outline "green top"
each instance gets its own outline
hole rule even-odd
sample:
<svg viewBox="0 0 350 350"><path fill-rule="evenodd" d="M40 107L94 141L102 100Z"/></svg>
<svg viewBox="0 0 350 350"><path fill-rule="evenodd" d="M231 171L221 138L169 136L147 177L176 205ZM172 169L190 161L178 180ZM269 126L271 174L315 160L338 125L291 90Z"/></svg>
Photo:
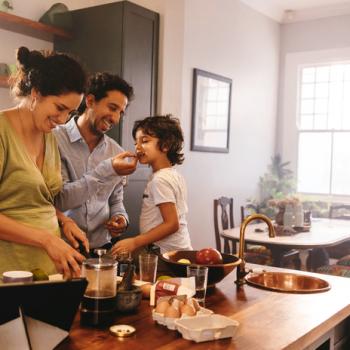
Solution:
<svg viewBox="0 0 350 350"><path fill-rule="evenodd" d="M62 184L60 168L60 157L54 134L45 134L45 153L42 173L30 157L23 143L5 116L0 112L0 213L12 219L32 227L45 229L60 237L60 232L53 200L54 196L60 191ZM44 249L31 246L0 240L0 275L5 271L16 270L25 270L29 271L36 268L40 268L48 274L56 273L55 266Z"/></svg>

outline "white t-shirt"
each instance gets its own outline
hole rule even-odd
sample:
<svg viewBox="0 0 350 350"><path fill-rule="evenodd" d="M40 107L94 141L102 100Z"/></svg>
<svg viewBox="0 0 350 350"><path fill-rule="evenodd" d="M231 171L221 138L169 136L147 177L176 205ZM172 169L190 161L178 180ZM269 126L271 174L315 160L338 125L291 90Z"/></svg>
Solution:
<svg viewBox="0 0 350 350"><path fill-rule="evenodd" d="M160 247L161 253L167 252L173 250L183 250L192 249L190 238L188 230L186 216L188 209L186 202L187 198L186 184L182 175L177 172L175 168L164 168L152 174L143 194L143 200L140 219L140 230L141 234L145 233L163 222L163 219L158 205L162 203L174 203L176 207L178 215L179 225L180 226L178 231L154 243Z"/></svg>

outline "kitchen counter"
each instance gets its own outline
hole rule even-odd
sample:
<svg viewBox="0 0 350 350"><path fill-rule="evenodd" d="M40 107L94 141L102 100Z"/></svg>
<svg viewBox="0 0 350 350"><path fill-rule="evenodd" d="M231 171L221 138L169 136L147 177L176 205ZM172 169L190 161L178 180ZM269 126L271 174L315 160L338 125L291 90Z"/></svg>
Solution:
<svg viewBox="0 0 350 350"><path fill-rule="evenodd" d="M79 312L73 325L70 335L57 349L61 350L65 349L87 349L91 350L110 349L144 350L151 349L203 349L276 350L287 349L292 350L315 349L326 341L330 344L323 349L342 349L340 340L343 335L350 334L350 278L337 277L296 271L298 273L303 273L323 278L331 284L331 290L322 293L304 294L291 294L268 291L245 285L237 291L234 281L236 276L235 270L207 294L206 307L217 313L227 316L238 321L240 325L234 339L230 338L204 343L196 343L183 339L177 331L168 330L165 326L158 325L152 319L151 313L152 309L149 305L147 300L143 300L137 313L126 315L116 315L114 324L128 324L136 327L136 334L128 338L117 338L109 333L108 329L82 328L79 323ZM248 264L247 267L255 269L264 269L268 271L278 271L283 269ZM332 344L338 344L335 348Z"/></svg>

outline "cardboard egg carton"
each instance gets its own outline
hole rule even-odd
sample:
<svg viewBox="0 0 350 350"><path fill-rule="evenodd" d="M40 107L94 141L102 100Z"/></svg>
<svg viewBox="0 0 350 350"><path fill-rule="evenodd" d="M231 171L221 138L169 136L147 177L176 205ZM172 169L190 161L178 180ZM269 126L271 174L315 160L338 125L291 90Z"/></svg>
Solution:
<svg viewBox="0 0 350 350"><path fill-rule="evenodd" d="M201 316L213 314L213 311L200 306L197 306L195 315L191 316L187 314L183 313L178 317L166 317L164 313L157 312L155 307L152 313L152 316L153 320L157 322L158 324L166 326L168 329L175 330L176 328L175 321L179 319L189 318L190 319L194 319ZM168 301L168 302L172 299L176 298L177 300L176 301L184 302L184 301L188 302L189 299L186 298L186 294L181 296L171 297L162 297L158 299L157 304L164 301ZM169 305L170 307L170 302Z"/></svg>

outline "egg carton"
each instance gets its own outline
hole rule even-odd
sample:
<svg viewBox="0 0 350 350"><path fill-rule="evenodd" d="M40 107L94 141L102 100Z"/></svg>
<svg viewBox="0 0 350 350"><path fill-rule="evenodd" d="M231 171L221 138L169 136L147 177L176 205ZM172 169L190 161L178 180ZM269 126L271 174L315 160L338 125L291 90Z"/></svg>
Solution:
<svg viewBox="0 0 350 350"><path fill-rule="evenodd" d="M201 307L200 307L195 316L182 315L180 318L176 318L164 317L164 314L162 313L155 312L155 308L152 312L152 316L153 320L157 322L158 324L166 326L168 329L173 330L177 330L176 326L175 321L181 319L196 319L197 317L214 314L212 310Z"/></svg>
<svg viewBox="0 0 350 350"><path fill-rule="evenodd" d="M239 324L237 321L222 315L216 314L211 314L209 315L204 315L196 317L194 320L182 319L177 319L175 322L175 326L178 332L182 335L184 339L191 340L197 342L213 341L214 340L226 338L235 337Z"/></svg>

